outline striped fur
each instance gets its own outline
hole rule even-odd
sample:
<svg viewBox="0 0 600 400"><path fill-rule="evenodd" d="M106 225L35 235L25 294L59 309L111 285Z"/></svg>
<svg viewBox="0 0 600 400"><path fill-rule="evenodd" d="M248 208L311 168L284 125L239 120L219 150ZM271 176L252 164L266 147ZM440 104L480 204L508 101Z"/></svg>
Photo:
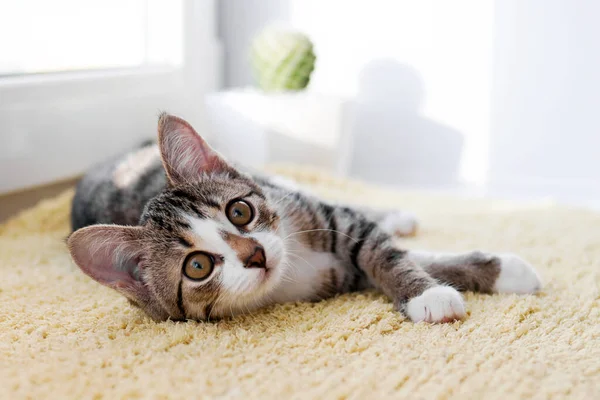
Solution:
<svg viewBox="0 0 600 400"><path fill-rule="evenodd" d="M186 121L164 114L159 121L159 151L151 144L92 169L78 185L72 211L73 233L67 242L74 260L84 272L101 283L117 290L155 319L211 319L239 314L277 302L318 300L338 294L373 287L380 289L393 301L395 308L414 321L442 322L465 317L462 298L454 288L489 293L510 290L515 274L526 274L531 282L523 287L525 293L538 291L540 284L536 274L524 261L479 252L440 256L403 250L395 243L394 234L414 234L417 225L394 211L378 211L333 204L268 176L251 175L233 167L207 145ZM196 250L208 254L215 263L211 274L203 281L192 281L182 273L184 260ZM253 211L253 219L245 226L234 226L226 216L227 205L239 199L248 203ZM266 261L257 269L245 262L256 249L264 250Z"/></svg>

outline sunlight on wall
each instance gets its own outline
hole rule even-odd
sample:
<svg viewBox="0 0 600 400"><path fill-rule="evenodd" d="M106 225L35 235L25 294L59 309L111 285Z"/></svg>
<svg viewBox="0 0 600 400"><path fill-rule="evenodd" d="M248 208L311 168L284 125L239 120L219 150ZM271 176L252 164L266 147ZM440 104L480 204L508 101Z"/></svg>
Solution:
<svg viewBox="0 0 600 400"><path fill-rule="evenodd" d="M424 96L420 111L425 117L455 129L463 135L464 146L460 169L461 181L472 184L485 183L488 165L492 68L493 22L493 0L464 0L448 2L443 0L413 1L407 0L362 2L305 0L291 0L290 15L293 26L308 33L316 43L317 65L310 89L327 93L358 94L360 72L371 60L392 59L416 70L422 80Z"/></svg>

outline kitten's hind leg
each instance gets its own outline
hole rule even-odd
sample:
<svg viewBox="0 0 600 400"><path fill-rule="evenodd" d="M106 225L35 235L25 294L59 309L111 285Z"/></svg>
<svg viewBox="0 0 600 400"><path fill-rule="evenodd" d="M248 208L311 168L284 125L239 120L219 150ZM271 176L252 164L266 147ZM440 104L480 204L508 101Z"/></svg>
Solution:
<svg viewBox="0 0 600 400"><path fill-rule="evenodd" d="M381 229L390 235L402 237L415 236L418 229L418 221L415 215L411 212L396 210L377 210L365 208L358 209L368 218L377 223Z"/></svg>
<svg viewBox="0 0 600 400"><path fill-rule="evenodd" d="M418 222L416 216L410 212L398 211L392 211L386 213L379 223L380 227L391 235L403 237L411 236L415 236L418 230Z"/></svg>
<svg viewBox="0 0 600 400"><path fill-rule="evenodd" d="M526 294L535 293L541 289L541 281L534 268L522 258L512 254L496 255L479 251L460 254L449 254L415 251L409 251L408 258L420 265L430 275L441 283L447 284L461 291L471 291L485 293L509 293Z"/></svg>

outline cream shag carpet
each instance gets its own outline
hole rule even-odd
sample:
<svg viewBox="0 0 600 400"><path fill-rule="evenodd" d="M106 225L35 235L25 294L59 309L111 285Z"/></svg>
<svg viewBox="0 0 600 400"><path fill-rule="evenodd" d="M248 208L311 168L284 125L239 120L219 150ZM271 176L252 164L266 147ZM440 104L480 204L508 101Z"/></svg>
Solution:
<svg viewBox="0 0 600 400"><path fill-rule="evenodd" d="M423 223L418 237L403 241L406 247L461 251L478 248L520 253L540 269L546 288L537 296L494 295L490 296L467 294L468 320L451 324L433 325L409 323L393 310L387 299L375 293L349 294L315 304L285 304L258 313L216 323L153 323L116 293L89 280L71 262L63 241L68 232L68 215L72 191L42 203L0 226L0 397L5 398L278 398L349 398L482 398L491 399L522 398L600 398L600 214L558 207L550 204L519 205L496 201L447 199L423 194L394 192L330 178L306 170L280 169L330 198L415 210Z"/></svg>

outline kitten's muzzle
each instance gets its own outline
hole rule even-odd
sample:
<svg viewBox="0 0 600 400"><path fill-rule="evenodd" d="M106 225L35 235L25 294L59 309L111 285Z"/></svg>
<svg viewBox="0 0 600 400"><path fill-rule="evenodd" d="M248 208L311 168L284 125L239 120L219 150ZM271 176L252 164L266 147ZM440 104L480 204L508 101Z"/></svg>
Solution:
<svg viewBox="0 0 600 400"><path fill-rule="evenodd" d="M259 268L266 269L266 257L265 252L263 247L259 245L254 248L253 254L246 260L244 267L247 268Z"/></svg>

